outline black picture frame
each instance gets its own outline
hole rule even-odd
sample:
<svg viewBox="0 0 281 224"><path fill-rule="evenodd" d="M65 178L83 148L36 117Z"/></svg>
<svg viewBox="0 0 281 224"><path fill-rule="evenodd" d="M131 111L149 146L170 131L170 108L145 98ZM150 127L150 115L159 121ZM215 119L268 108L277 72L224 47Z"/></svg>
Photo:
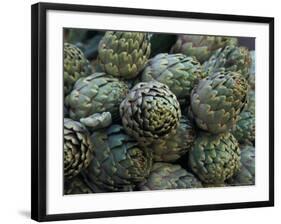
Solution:
<svg viewBox="0 0 281 224"><path fill-rule="evenodd" d="M201 13L177 11L170 11L143 9L129 8L109 7L82 5L46 3L37 3L32 6L32 15L31 19L32 31L32 46L31 50L32 66L32 84L32 106L31 111L32 139L32 152L31 159L32 163L31 170L32 179L31 186L31 193L32 197L31 204L31 218L37 221L47 221L109 217L153 214L185 212L214 210L261 207L274 206L274 18L268 17L261 17L219 14ZM78 213L46 215L46 127L47 129L46 111L47 107L46 102L46 42L46 14L48 10L57 10L81 12L104 13L132 15L154 16L201 19L223 21L249 22L269 24L269 126L269 200L263 201L236 203L214 204L190 206L168 207L109 211Z"/></svg>

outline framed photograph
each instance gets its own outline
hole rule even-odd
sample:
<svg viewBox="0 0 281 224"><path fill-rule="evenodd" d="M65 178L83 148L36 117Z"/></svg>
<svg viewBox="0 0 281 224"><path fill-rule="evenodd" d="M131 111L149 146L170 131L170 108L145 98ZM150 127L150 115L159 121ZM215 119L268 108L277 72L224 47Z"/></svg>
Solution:
<svg viewBox="0 0 281 224"><path fill-rule="evenodd" d="M32 207L31 218L38 221L46 221L123 216L274 206L274 18L173 11L45 3L32 4Z"/></svg>

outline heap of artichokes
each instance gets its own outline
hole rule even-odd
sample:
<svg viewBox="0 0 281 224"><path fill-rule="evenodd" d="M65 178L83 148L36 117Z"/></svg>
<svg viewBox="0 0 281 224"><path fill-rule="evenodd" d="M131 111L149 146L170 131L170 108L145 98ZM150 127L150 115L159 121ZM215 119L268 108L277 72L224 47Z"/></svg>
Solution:
<svg viewBox="0 0 281 224"><path fill-rule="evenodd" d="M151 48L147 33L135 32L116 32L108 31L101 40L99 44L98 54L100 65L103 71L113 76L122 78L127 79L135 78L145 65L149 57Z"/></svg>
<svg viewBox="0 0 281 224"><path fill-rule="evenodd" d="M91 66L89 62L85 57L81 50L77 47L76 46L69 43L64 43L64 59L63 63L64 67L64 76L63 74L64 80L64 95L67 95L72 89L75 83L79 78L84 77L85 77L91 74L92 70Z"/></svg>
<svg viewBox="0 0 281 224"><path fill-rule="evenodd" d="M153 190L180 189L207 187L243 186L255 184L255 63L254 38L236 38L219 36L163 34L158 33L91 30L65 28L64 33L64 118L64 194L77 194ZM250 48L244 48L245 43Z"/></svg>
<svg viewBox="0 0 281 224"><path fill-rule="evenodd" d="M155 190L174 189L197 188L203 187L200 181L192 174L188 172L179 165L157 162L159 163L154 163L151 171L149 176L145 181L140 184L139 185L139 189L142 190Z"/></svg>
<svg viewBox="0 0 281 224"><path fill-rule="evenodd" d="M145 145L152 143L158 139L165 138L174 133L178 126L181 115L180 105L176 97L169 89L166 85L156 81L152 81L148 82L143 82L139 83L131 89L127 96L120 105L120 114L122 118L122 122L127 134L135 138L140 144Z"/></svg>
<svg viewBox="0 0 281 224"><path fill-rule="evenodd" d="M128 89L127 85L123 82L119 80L104 73L95 73L87 77L79 79L76 83L71 93L66 97L65 102L69 109L69 113L71 118L76 120L87 117L95 113L110 112L113 119L119 118L119 105L128 93Z"/></svg>
<svg viewBox="0 0 281 224"><path fill-rule="evenodd" d="M194 56L201 63L202 63L209 59L213 52L218 49L228 45L235 45L237 44L237 40L236 38L228 37L200 35L179 35L177 40L171 51L174 53L180 53L184 54L188 56Z"/></svg>
<svg viewBox="0 0 281 224"><path fill-rule="evenodd" d="M137 142L125 133L122 126L118 125L112 125L107 129L94 132L91 137L93 145L96 149L93 153L93 159L90 165L83 173L84 176L91 189L95 192L126 191L132 191L136 185L144 180L149 175L152 164L152 155L150 151L141 148Z"/></svg>
<svg viewBox="0 0 281 224"><path fill-rule="evenodd" d="M80 123L67 118L65 118L64 121L64 176L66 179L70 179L74 177L81 172L81 170L87 168L90 163L92 159L92 152L94 149L91 141L90 136L86 128Z"/></svg>
<svg viewBox="0 0 281 224"><path fill-rule="evenodd" d="M199 83L193 90L191 94L191 115L194 119L198 127L204 130L215 134L225 132L234 126L237 121L239 115L245 104L248 90L248 85L246 79L242 77L239 73L233 72L218 72L203 79L199 81Z"/></svg>
<svg viewBox="0 0 281 224"><path fill-rule="evenodd" d="M176 96L179 101L183 99L189 99L190 94L195 84L199 79L203 78L202 69L200 63L194 58L186 56L182 54L168 54L165 53L161 54L157 54L154 58L150 59L141 76L141 82L147 82L153 80L166 84L169 88Z"/></svg>
<svg viewBox="0 0 281 224"><path fill-rule="evenodd" d="M235 138L231 133L227 132L221 134L213 135L202 131L196 140L195 140L193 148L189 151L189 164L192 170L199 178L202 182L207 183L224 183L224 181L228 179L238 172L240 168L240 151L238 142Z"/></svg>

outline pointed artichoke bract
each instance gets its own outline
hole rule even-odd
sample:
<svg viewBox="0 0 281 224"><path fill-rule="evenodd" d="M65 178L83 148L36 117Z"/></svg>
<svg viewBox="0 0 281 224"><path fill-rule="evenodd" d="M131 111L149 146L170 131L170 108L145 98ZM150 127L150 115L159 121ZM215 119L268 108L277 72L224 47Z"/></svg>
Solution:
<svg viewBox="0 0 281 224"><path fill-rule="evenodd" d="M179 101L182 99L189 99L190 94L195 84L199 79L203 78L202 69L200 63L194 58L186 56L182 54L167 54L163 53L155 56L154 58L150 59L141 76L141 81L146 82L153 80L166 84L169 88L176 96Z"/></svg>
<svg viewBox="0 0 281 224"><path fill-rule="evenodd" d="M159 163L154 163L149 176L147 179L138 186L140 190L155 190L174 189L197 188L203 187L200 181L192 174L188 172L179 165L157 162Z"/></svg>
<svg viewBox="0 0 281 224"><path fill-rule="evenodd" d="M64 80L64 95L67 95L72 89L75 83L79 78L88 76L92 73L92 69L90 64L88 60L87 60L82 52L79 48L74 45L65 42L64 47L64 62L63 60L64 68L64 76L63 74Z"/></svg>
<svg viewBox="0 0 281 224"><path fill-rule="evenodd" d="M143 82L139 83L132 88L127 96L120 105L120 114L122 118L122 122L127 134L135 138L140 144L145 145L149 144L160 138L165 138L174 133L178 126L181 115L180 105L176 97L169 89L166 85L156 81L152 81L148 82Z"/></svg>
<svg viewBox="0 0 281 224"><path fill-rule="evenodd" d="M145 65L149 57L150 53L150 44L147 33L137 32L118 32L108 31L101 40L99 44L98 54L100 65L102 70L109 74L113 76L122 78L127 79L135 78Z"/></svg>
<svg viewBox="0 0 281 224"><path fill-rule="evenodd" d="M255 115L250 112L244 111L239 114L239 115L237 123L234 127L232 131L232 133L238 141L241 144L249 142L253 142L255 139Z"/></svg>
<svg viewBox="0 0 281 224"><path fill-rule="evenodd" d="M237 121L239 115L245 104L248 89L248 85L246 79L242 77L239 73L233 72L220 72L213 75L210 75L206 78L199 81L198 85L193 89L191 96L191 106L190 108L191 114L195 121L198 127L202 129L215 134L225 132L234 126Z"/></svg>
<svg viewBox="0 0 281 224"><path fill-rule="evenodd" d="M223 48L218 49L212 56L211 56L209 60L204 63L203 66L204 71L208 74L212 74L218 72L222 70L228 71L239 72L244 78L248 80L250 74L251 58L250 53L247 49L243 47L231 46L226 46Z"/></svg>
<svg viewBox="0 0 281 224"><path fill-rule="evenodd" d="M90 136L86 128L80 123L67 118L65 118L64 121L64 176L66 179L70 179L79 174L81 170L86 168L90 163L92 159L92 153L93 149L94 149L90 139Z"/></svg>
<svg viewBox="0 0 281 224"><path fill-rule="evenodd" d="M227 45L236 45L237 43L237 38L227 37L214 36L198 35L191 35L185 34L187 35L179 35L178 38L177 42L175 44L172 48L171 52L174 53L180 53L184 54L188 56L194 56L201 63L202 63L210 58L210 57L214 51Z"/></svg>
<svg viewBox="0 0 281 224"><path fill-rule="evenodd" d="M172 162L177 160L178 159L183 155L190 150L193 144L195 137L195 131L191 123L187 118L183 117L181 117L179 126L176 130L176 133L170 136L166 139L160 139L158 140L154 143L149 146L149 148L153 151L154 161Z"/></svg>
<svg viewBox="0 0 281 224"><path fill-rule="evenodd" d="M224 183L225 180L228 179L238 172L240 168L240 151L238 142L232 134L228 132L216 135L211 134L206 132L202 132L195 141L193 148L189 152L189 164L192 170L199 178L202 182L207 183Z"/></svg>
<svg viewBox="0 0 281 224"><path fill-rule="evenodd" d="M113 119L119 118L119 105L128 93L128 88L126 84L116 78L109 76L104 73L95 73L87 77L79 79L76 83L72 92L66 97L65 102L69 107L69 113L71 118L76 120L87 117L95 113L110 112Z"/></svg>
<svg viewBox="0 0 281 224"><path fill-rule="evenodd" d="M125 133L123 127L119 125L112 125L107 129L94 132L91 137L95 150L93 154L93 160L87 169L83 173L90 188L95 192L118 191L132 191L136 184L144 180L149 174L152 164L152 154L150 151L142 149L137 142Z"/></svg>
<svg viewBox="0 0 281 224"><path fill-rule="evenodd" d="M242 146L241 147L241 169L228 181L230 185L238 186L245 185L254 185L255 183L255 148L251 146L244 145Z"/></svg>

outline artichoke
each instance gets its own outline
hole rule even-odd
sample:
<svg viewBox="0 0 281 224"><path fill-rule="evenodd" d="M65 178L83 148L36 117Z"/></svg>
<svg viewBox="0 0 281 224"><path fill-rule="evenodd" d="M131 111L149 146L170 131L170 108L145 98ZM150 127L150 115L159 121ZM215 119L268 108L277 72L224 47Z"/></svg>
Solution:
<svg viewBox="0 0 281 224"><path fill-rule="evenodd" d="M199 83L193 90L191 94L191 102L190 113L194 119L198 127L202 129L215 134L225 132L234 126L237 120L241 110L243 109L246 99L248 89L248 85L246 80L239 73L233 72L219 72L199 81Z"/></svg>
<svg viewBox="0 0 281 224"><path fill-rule="evenodd" d="M100 41L98 50L99 54L98 56L102 70L109 74L113 76L122 78L127 79L135 78L138 74L144 67L149 57L151 48L150 43L148 37L146 33L136 32L112 32L110 31L105 33L104 37Z"/></svg>
<svg viewBox="0 0 281 224"><path fill-rule="evenodd" d="M202 63L210 58L210 57L214 51L227 45L236 45L237 43L237 38L225 37L214 36L194 35L180 35L179 34L178 39L173 47L172 46L171 52L174 53L180 53L184 54L188 56L194 56L201 63Z"/></svg>
<svg viewBox="0 0 281 224"><path fill-rule="evenodd" d="M211 56L209 60L204 63L203 66L204 71L208 74L212 74L218 72L222 70L229 71L238 72L246 79L248 79L250 74L251 58L249 51L245 48L244 47L230 46L226 46L223 48L219 49Z"/></svg>
<svg viewBox="0 0 281 224"><path fill-rule="evenodd" d="M71 44L65 42L64 47L64 62L63 60L64 66L64 95L67 95L72 89L75 83L79 78L84 77L85 77L91 74L92 70L91 66L89 62L85 57L81 50L77 47Z"/></svg>
<svg viewBox="0 0 281 224"><path fill-rule="evenodd" d="M187 57L182 54L166 54L157 54L154 58L150 59L141 76L141 81L146 82L153 80L166 84L169 88L176 96L179 101L182 99L189 99L190 94L196 82L203 77L202 70L200 63L195 59L191 57Z"/></svg>
<svg viewBox="0 0 281 224"><path fill-rule="evenodd" d="M233 176L240 168L240 151L238 142L232 134L228 132L216 135L213 135L209 133L204 133L202 132L195 141L193 148L189 152L189 164L192 170L199 178L202 182L207 183L224 183L225 180Z"/></svg>
<svg viewBox="0 0 281 224"><path fill-rule="evenodd" d="M152 164L152 153L139 147L138 143L124 132L123 127L119 125L112 125L107 129L94 132L91 137L95 150L93 154L93 159L90 165L83 173L91 189L95 192L118 191L132 191L137 184L145 179L149 174Z"/></svg>
<svg viewBox="0 0 281 224"><path fill-rule="evenodd" d="M176 131L176 133L170 136L166 139L160 139L156 141L156 142L149 146L150 149L152 149L154 156L154 160L157 161L172 162L177 160L189 150L190 150L193 144L195 137L195 131L191 123L187 118L183 117L181 117L180 122L180 124Z"/></svg>
<svg viewBox="0 0 281 224"><path fill-rule="evenodd" d="M155 163L152 168L149 177L143 182L139 185L139 189L142 190L155 190L174 189L197 188L198 188L202 187L201 182L193 175L185 170L180 165L176 165L167 163Z"/></svg>
<svg viewBox="0 0 281 224"><path fill-rule="evenodd" d="M255 183L255 148L251 146L242 146L241 149L241 169L229 180L229 184L232 185L236 186L247 185L254 185Z"/></svg>
<svg viewBox="0 0 281 224"><path fill-rule="evenodd" d="M87 117L95 113L110 112L113 119L117 119L119 116L119 105L126 95L127 95L128 89L127 85L123 82L115 78L109 76L104 73L95 73L87 77L79 79L76 83L72 92L66 97L65 102L69 107L69 113L71 118L76 120Z"/></svg>
<svg viewBox="0 0 281 224"><path fill-rule="evenodd" d="M255 139L255 115L250 112L244 111L242 112L241 112L238 118L237 124L234 127L232 133L238 141L241 144L249 142L253 142Z"/></svg>
<svg viewBox="0 0 281 224"><path fill-rule="evenodd" d="M251 90L249 90L247 96L247 103L246 103L244 108L243 111L248 111L252 113L254 116L255 114L255 91Z"/></svg>
<svg viewBox="0 0 281 224"><path fill-rule="evenodd" d="M98 129L105 128L111 125L112 121L111 114L110 112L105 112L101 113L96 113L86 118L81 118L80 121L83 124L90 130L93 131Z"/></svg>
<svg viewBox="0 0 281 224"><path fill-rule="evenodd" d="M65 182L64 187L64 194L68 194L66 195L73 194L79 194L94 193L88 186L86 182L85 184L84 178L79 174L70 180Z"/></svg>
<svg viewBox="0 0 281 224"><path fill-rule="evenodd" d="M255 90L255 51L251 51L250 54L251 60L250 71L250 75L248 79L249 84L252 90Z"/></svg>
<svg viewBox="0 0 281 224"><path fill-rule="evenodd" d="M149 144L160 138L165 138L174 133L178 126L181 115L180 105L176 97L169 89L166 85L155 81L151 81L149 82L142 82L133 87L125 99L120 105L120 114L122 118L122 122L126 132L137 140L140 144L145 145Z"/></svg>
<svg viewBox="0 0 281 224"><path fill-rule="evenodd" d="M92 160L92 156L93 146L91 142L89 134L86 128L80 123L67 118L65 118L64 121L64 176L66 179L70 179L80 173L81 170L86 168Z"/></svg>

